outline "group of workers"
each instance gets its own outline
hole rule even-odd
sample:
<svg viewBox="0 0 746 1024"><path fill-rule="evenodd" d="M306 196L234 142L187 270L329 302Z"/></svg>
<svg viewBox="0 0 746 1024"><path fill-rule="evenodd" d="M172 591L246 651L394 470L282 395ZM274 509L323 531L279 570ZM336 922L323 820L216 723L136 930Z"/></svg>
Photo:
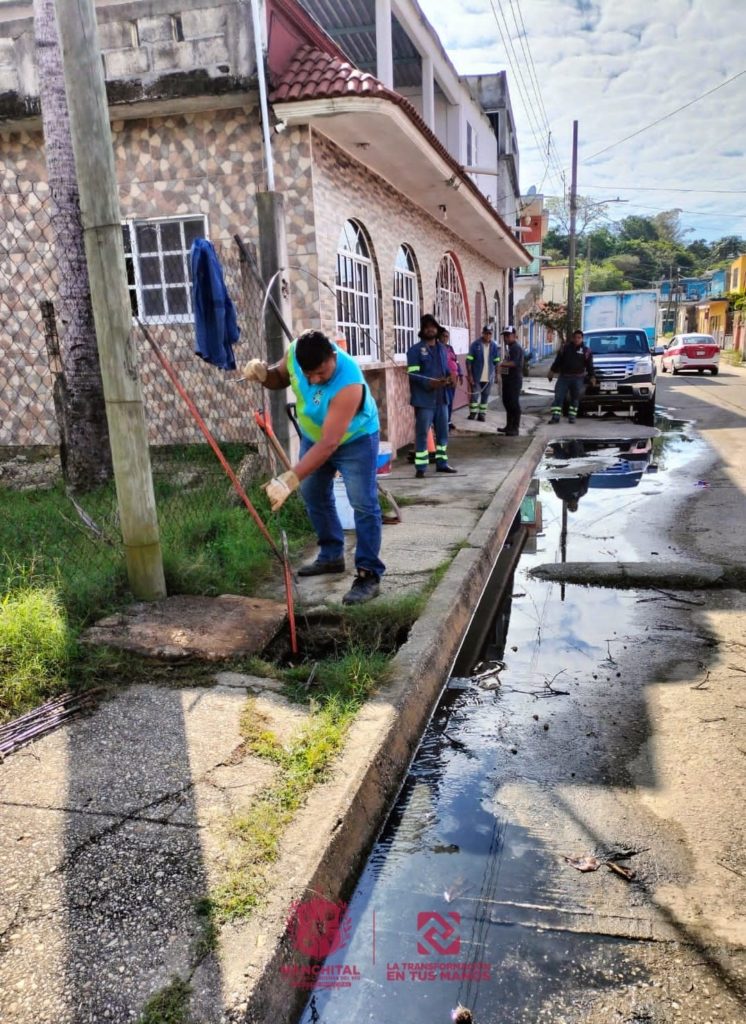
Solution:
<svg viewBox="0 0 746 1024"><path fill-rule="evenodd" d="M361 604L377 596L385 567L380 558L382 519L377 488L379 420L377 407L357 361L318 330L306 330L292 343L281 361L272 365L252 358L243 369L243 377L273 391L291 386L295 394L301 435L299 462L264 485L273 512L277 512L292 493L299 489L318 539L319 552L315 560L298 571L300 577L345 573L344 534L334 501L333 481L340 473L354 514L356 538L355 577L342 602L347 605ZM430 313L421 318L419 339L406 353L411 402L415 416L415 476L422 479L429 465L428 434L432 427L435 437L435 472L450 474L458 472L448 464L448 434L456 385L463 375L446 331ZM485 325L480 338L472 343L465 360L470 399L468 419L484 421L489 394L499 371L507 426L498 429L507 436L517 436L520 423L520 396L523 372L523 351L511 327L503 331L504 352L499 350L490 325Z"/></svg>

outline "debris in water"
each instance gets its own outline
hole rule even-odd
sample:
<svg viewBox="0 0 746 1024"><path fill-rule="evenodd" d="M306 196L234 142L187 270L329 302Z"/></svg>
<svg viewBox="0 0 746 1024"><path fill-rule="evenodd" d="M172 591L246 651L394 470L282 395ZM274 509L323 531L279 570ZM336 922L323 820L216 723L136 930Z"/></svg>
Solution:
<svg viewBox="0 0 746 1024"><path fill-rule="evenodd" d="M633 881L636 877L636 872L633 870L608 859L605 863L607 868L624 879L629 882Z"/></svg>
<svg viewBox="0 0 746 1024"><path fill-rule="evenodd" d="M451 1018L454 1024L473 1024L474 1019L471 1011L466 1007L460 1004L458 1004L456 1008L451 1011Z"/></svg>
<svg viewBox="0 0 746 1024"><path fill-rule="evenodd" d="M709 482L703 480L699 480L693 485L698 488L703 489L709 488L710 485Z"/></svg>
<svg viewBox="0 0 746 1024"><path fill-rule="evenodd" d="M565 856L564 859L572 867L581 872L594 872L601 866L601 862L596 857L588 855L583 857L573 858Z"/></svg>

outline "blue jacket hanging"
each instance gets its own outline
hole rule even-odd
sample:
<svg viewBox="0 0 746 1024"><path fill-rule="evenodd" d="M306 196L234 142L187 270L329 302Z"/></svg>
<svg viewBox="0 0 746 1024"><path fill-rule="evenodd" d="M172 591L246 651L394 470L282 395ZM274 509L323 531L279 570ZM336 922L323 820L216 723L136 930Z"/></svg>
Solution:
<svg viewBox="0 0 746 1024"><path fill-rule="evenodd" d="M212 244L204 238L198 238L193 242L190 255L192 278L192 293L196 335L195 352L204 360L225 370L236 369L236 362L232 347L238 340L240 334L235 307L227 291L221 266Z"/></svg>

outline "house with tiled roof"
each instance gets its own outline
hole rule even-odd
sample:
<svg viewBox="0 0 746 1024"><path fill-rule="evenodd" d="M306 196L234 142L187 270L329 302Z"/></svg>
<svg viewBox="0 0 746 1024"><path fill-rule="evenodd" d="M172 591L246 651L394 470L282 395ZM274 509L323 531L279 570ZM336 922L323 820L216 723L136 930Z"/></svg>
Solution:
<svg viewBox="0 0 746 1024"><path fill-rule="evenodd" d="M191 329L187 254L193 237L203 234L225 248L237 233L248 242L258 242L255 196L267 187L267 160L272 162L276 190L284 195L289 265L287 270L293 332L313 326L345 340L348 350L360 363L381 410L383 437L398 449L413 439L405 364L406 349L415 341L421 312L432 311L450 330L455 349L463 355L484 321L507 322L511 311L511 270L530 262L516 230L517 148L504 75L459 78L415 0L328 0L266 0L263 10L272 130L270 153L264 149L249 5L230 0L132 0L98 6L99 37L109 99L133 310L147 322ZM43 182L46 176L29 4L0 2L0 150L4 191L8 194L25 182ZM43 346L29 338L24 359L45 363ZM12 423L6 425L1 443L14 443Z"/></svg>

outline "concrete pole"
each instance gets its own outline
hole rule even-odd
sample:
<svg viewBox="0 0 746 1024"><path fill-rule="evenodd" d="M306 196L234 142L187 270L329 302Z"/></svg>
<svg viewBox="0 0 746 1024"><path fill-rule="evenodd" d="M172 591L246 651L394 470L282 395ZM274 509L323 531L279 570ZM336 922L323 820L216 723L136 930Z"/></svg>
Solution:
<svg viewBox="0 0 746 1024"><path fill-rule="evenodd" d="M147 429L132 337L132 317L127 287L120 212L102 60L98 41L93 0L55 0L77 176L94 319L102 376L119 511L129 580L133 594L139 599L152 600L166 596L166 591L149 454Z"/></svg>
<svg viewBox="0 0 746 1024"><path fill-rule="evenodd" d="M434 132L435 130L435 108L434 85L434 70L432 57L428 56L422 56L421 60L422 74L422 87L423 119L428 127Z"/></svg>
<svg viewBox="0 0 746 1024"><path fill-rule="evenodd" d="M268 283L278 272L288 267L289 260L285 227L284 196L277 192L258 192L256 196L259 233L259 255L261 276ZM287 390L269 391L271 416L274 431L285 450L292 453L295 447L296 436L286 412L286 402L291 400ZM283 326L268 302L265 313L265 335L267 342L267 360L270 365L281 360L287 349ZM292 326L292 313L287 276L281 273L273 284L271 293L285 323Z"/></svg>
<svg viewBox="0 0 746 1024"><path fill-rule="evenodd" d="M569 264L568 275L568 296L566 341L569 342L575 325L574 320L575 276L576 250L577 191L578 136L578 122L576 119L573 123L572 148L572 170L570 200Z"/></svg>
<svg viewBox="0 0 746 1024"><path fill-rule="evenodd" d="M393 66L392 19L391 0L375 0L377 77L382 83L390 89L394 88Z"/></svg>

